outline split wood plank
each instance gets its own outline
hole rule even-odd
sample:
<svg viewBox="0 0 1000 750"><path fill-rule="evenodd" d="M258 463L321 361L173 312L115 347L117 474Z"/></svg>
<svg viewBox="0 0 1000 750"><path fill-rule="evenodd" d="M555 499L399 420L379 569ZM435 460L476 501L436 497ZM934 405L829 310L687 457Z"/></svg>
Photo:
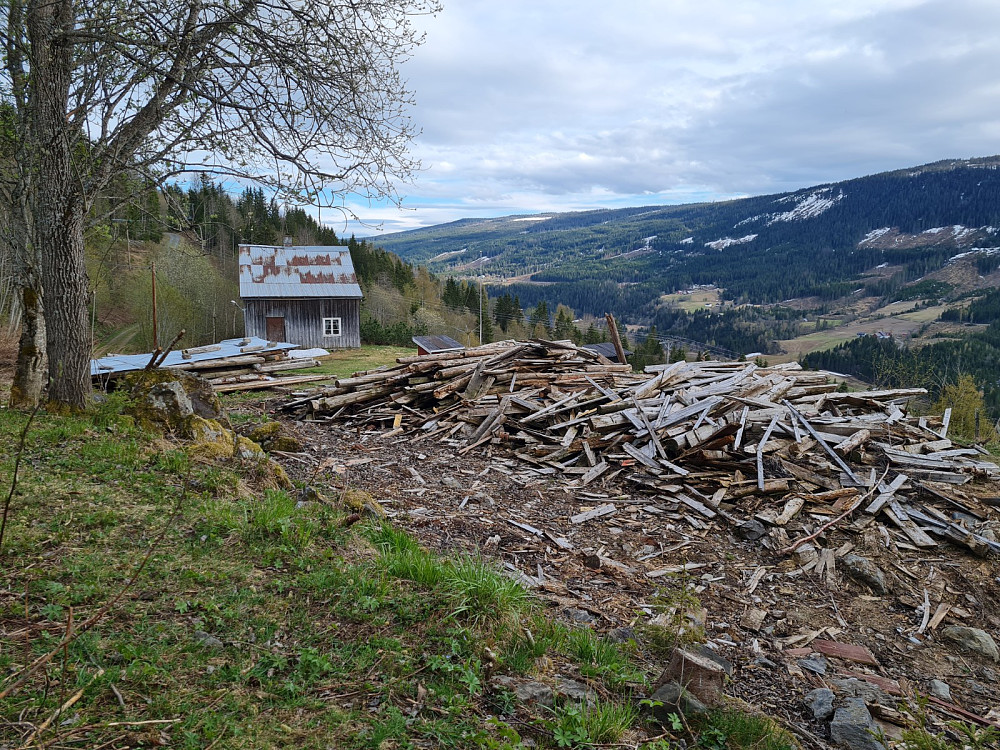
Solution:
<svg viewBox="0 0 1000 750"><path fill-rule="evenodd" d="M772 418L760 442L758 443L756 452L757 484L759 490L763 491L765 479L763 469L763 451L779 418L779 414L775 414Z"/></svg>
<svg viewBox="0 0 1000 750"><path fill-rule="evenodd" d="M573 516L569 519L571 523L578 524L602 517L615 514L618 510L614 504L605 504L593 509Z"/></svg>
<svg viewBox="0 0 1000 750"><path fill-rule="evenodd" d="M810 434L824 449L837 466L841 468L856 485L865 485L854 472L844 461L817 433L811 424L785 399L782 403L788 408L793 417L797 419Z"/></svg>
<svg viewBox="0 0 1000 750"><path fill-rule="evenodd" d="M879 662L866 647L822 639L812 641L812 648L825 655L872 666L879 666Z"/></svg>

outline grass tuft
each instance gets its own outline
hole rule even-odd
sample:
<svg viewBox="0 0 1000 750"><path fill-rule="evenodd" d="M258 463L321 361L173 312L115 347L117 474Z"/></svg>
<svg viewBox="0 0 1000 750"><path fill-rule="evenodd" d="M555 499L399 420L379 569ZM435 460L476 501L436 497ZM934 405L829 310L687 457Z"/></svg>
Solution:
<svg viewBox="0 0 1000 750"><path fill-rule="evenodd" d="M599 678L612 687L622 687L630 683L645 683L645 677L642 672L636 669L617 644L599 636L589 629L579 628L570 631L565 646L567 652L580 661L580 672L586 676Z"/></svg>
<svg viewBox="0 0 1000 750"><path fill-rule="evenodd" d="M730 748L734 750L797 750L800 746L793 736L770 718L747 712L731 710L720 710L709 713L704 723L697 725L699 733L699 745L710 750L722 750Z"/></svg>
<svg viewBox="0 0 1000 750"><path fill-rule="evenodd" d="M532 600L527 590L517 583L503 575L490 565L479 559L465 557L453 561L447 572L445 586L456 606L453 615L470 621L474 624L485 623L513 625L531 608Z"/></svg>
<svg viewBox="0 0 1000 750"><path fill-rule="evenodd" d="M570 703L554 708L555 719L546 723L558 747L584 747L617 743L628 730L637 722L639 711L634 701L628 700L622 702L602 701L598 699L591 703Z"/></svg>

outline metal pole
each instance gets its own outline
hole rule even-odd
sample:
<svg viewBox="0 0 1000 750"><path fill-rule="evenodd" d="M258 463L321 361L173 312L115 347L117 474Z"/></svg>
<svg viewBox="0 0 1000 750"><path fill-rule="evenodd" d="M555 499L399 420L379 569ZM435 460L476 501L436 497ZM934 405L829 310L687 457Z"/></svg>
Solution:
<svg viewBox="0 0 1000 750"><path fill-rule="evenodd" d="M480 344L483 344L483 281L484 277L480 275L480 299L479 322L479 336Z"/></svg>

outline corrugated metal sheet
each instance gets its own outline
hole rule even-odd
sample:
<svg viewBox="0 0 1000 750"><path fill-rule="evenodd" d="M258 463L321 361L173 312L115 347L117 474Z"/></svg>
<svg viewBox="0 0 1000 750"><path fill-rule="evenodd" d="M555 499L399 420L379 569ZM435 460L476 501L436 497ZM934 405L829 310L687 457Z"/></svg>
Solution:
<svg viewBox="0 0 1000 750"><path fill-rule="evenodd" d="M275 343L256 337L224 340L213 346L219 346L218 350L191 354L188 358L183 357L182 351L170 351L161 366L166 367L193 362L199 362L238 356L242 354L253 354L293 349L299 345L283 342ZM95 360L91 360L91 376L141 370L146 367L152 357L152 352L134 355L113 355ZM243 351L250 348L253 351Z"/></svg>
<svg viewBox="0 0 1000 750"><path fill-rule="evenodd" d="M450 337L443 335L412 336L412 342L425 352L432 353L445 351L460 350L465 348L461 343Z"/></svg>
<svg viewBox="0 0 1000 750"><path fill-rule="evenodd" d="M240 245L239 253L240 294L242 298L361 298L362 294L348 248L341 246L278 246Z"/></svg>
<svg viewBox="0 0 1000 750"><path fill-rule="evenodd" d="M585 344L581 347L602 355L613 362L617 362L617 353L613 343L597 343L593 344ZM630 356L634 353L630 350L624 349L626 356Z"/></svg>

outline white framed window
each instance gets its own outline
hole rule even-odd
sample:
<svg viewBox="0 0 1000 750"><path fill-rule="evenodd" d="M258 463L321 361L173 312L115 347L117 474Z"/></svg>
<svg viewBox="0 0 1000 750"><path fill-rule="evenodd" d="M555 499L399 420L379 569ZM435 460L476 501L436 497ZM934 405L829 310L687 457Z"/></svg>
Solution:
<svg viewBox="0 0 1000 750"><path fill-rule="evenodd" d="M341 318L338 317L322 318L323 330L323 335L329 337L341 336Z"/></svg>

